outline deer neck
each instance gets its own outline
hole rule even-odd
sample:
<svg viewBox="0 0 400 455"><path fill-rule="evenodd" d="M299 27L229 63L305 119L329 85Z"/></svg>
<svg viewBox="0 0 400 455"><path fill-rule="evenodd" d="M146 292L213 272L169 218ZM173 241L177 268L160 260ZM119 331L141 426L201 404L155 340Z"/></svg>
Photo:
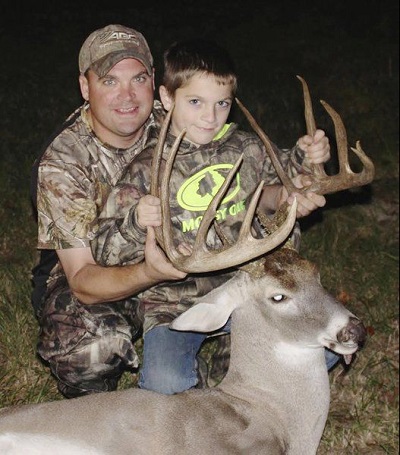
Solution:
<svg viewBox="0 0 400 455"><path fill-rule="evenodd" d="M270 408L274 409L277 420L282 421L282 426L288 428L291 453L315 454L319 442L325 425L329 409L330 396L329 391L329 382L323 348L296 348L292 346L286 346L278 340L279 334L274 335L274 328L270 326L268 334L260 334L261 327L254 328L254 320L248 327L240 320L240 334L236 329L235 316L240 316L240 311L232 317L231 340L231 360L229 370L220 387L224 392L254 404L255 409L258 409L258 420L263 421L263 409ZM304 452L305 447L310 448L310 452ZM248 352L252 352L250 360Z"/></svg>

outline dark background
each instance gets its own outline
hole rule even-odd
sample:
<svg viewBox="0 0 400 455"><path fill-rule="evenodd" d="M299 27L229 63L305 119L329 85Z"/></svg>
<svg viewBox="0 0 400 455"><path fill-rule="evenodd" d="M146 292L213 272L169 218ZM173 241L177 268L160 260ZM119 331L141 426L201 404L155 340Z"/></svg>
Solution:
<svg viewBox="0 0 400 455"><path fill-rule="evenodd" d="M356 195L347 193L331 196L327 208L348 204L369 202L372 192L393 204L393 198L398 199L398 0L332 1L303 1L283 0L274 2L213 0L164 2L160 4L131 1L101 1L35 2L25 4L10 1L1 8L0 23L0 184L1 216L8 221L0 229L0 236L8 237L26 224L26 205L29 200L29 183L32 163L40 153L42 145L67 116L82 103L78 87L78 52L85 38L94 30L111 23L120 23L137 29L145 35L153 52L156 69L156 84L160 83L163 51L176 39L199 36L215 39L229 50L236 61L239 78L239 98L250 110L272 140L282 148L291 147L305 131L301 86L295 76L299 74L307 80L313 99L317 126L325 130L332 144L331 172L336 172L335 151L335 134L331 120L317 100L324 99L340 113L346 126L350 147L360 139L363 148L377 166L374 185L362 188ZM28 233L21 233L29 251L36 246L36 229L33 222ZM7 261L27 252L7 242L3 257ZM243 128L249 127L238 110L233 110L232 119L240 122ZM351 155L351 164L359 171L359 162ZM309 217L304 223L313 223L315 218Z"/></svg>
<svg viewBox="0 0 400 455"><path fill-rule="evenodd" d="M328 207L369 200L372 192L393 201L393 190L398 197L398 0L332 1L303 1L283 0L274 2L213 0L164 2L160 4L131 1L70 1L61 2L7 2L0 14L0 184L1 216L8 221L0 229L0 237L8 237L27 225L26 216L31 166L48 137L82 102L78 86L78 52L85 38L94 30L111 23L119 23L135 28L144 34L152 50L156 68L156 84L160 83L163 51L176 39L199 36L215 39L229 50L236 62L239 76L239 98L250 110L272 140L282 148L292 146L305 131L301 86L295 76L299 74L307 80L313 99L317 125L325 130L331 142L333 157L331 169L335 173L335 135L332 122L317 100L324 99L340 113L346 126L350 146L360 139L365 152L372 158L376 166L375 185L364 188L355 198L347 193L331 197ZM5 261L24 255L26 251L8 243L2 253ZM36 229L33 222L28 233L21 233L29 251L35 247ZM231 119L240 122L243 128L248 128L247 123L235 108ZM358 161L351 156L354 169L358 170Z"/></svg>
<svg viewBox="0 0 400 455"><path fill-rule="evenodd" d="M363 144L370 143L373 135L374 146L379 147L384 139L376 135L397 134L398 112L398 0L332 1L241 1L216 0L160 2L161 3L133 1L92 1L36 2L22 6L19 2L10 2L2 7L0 35L1 66L0 79L0 104L8 110L2 113L1 127L20 135L23 129L37 125L43 138L81 102L77 82L77 62L79 49L86 36L95 29L111 23L120 23L137 29L145 35L153 52L156 64L157 84L160 80L163 50L175 40L192 36L212 37L226 47L235 58L240 79L240 96L279 145L289 145L304 132L300 86L294 75L300 74L307 80L315 100L326 99L343 115L349 130L355 134L363 133ZM321 119L318 104L315 108L321 127L329 128L329 120ZM45 118L38 120L38 109ZM47 117L49 107L53 113Z"/></svg>

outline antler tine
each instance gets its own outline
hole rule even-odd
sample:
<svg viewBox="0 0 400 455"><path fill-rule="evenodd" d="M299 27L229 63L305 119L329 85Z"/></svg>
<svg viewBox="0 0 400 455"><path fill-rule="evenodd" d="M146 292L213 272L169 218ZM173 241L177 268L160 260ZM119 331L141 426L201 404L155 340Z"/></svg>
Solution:
<svg viewBox="0 0 400 455"><path fill-rule="evenodd" d="M266 148L267 151L278 175L289 194L294 192L303 193L307 191L312 191L321 195L328 194L368 184L373 180L375 171L374 165L370 159L361 148L359 141L356 144L356 148L351 148L354 153L358 156L363 165L363 170L359 173L354 173L349 166L348 157L348 150L346 130L339 114L327 103L321 100L322 104L330 116L334 124L335 128L338 151L340 170L339 175L329 176L327 175L322 164L310 166L312 173L308 174L312 179L313 184L301 189L296 188L290 179L285 173L268 137L260 127L250 113L237 98L237 103L252 127L258 135ZM313 135L316 129L309 89L305 81L301 76L296 76L302 82L305 107L305 115L308 135Z"/></svg>
<svg viewBox="0 0 400 455"><path fill-rule="evenodd" d="M173 107L167 114L162 125L159 135L159 138L156 146L154 152L151 167L151 176L152 176L150 184L150 194L156 197L159 197L159 176L160 168L165 141L167 134L173 109Z"/></svg>
<svg viewBox="0 0 400 455"><path fill-rule="evenodd" d="M328 177L316 183L319 187L312 190L324 194L328 194L343 190L368 184L373 180L375 172L374 164L361 148L360 141L356 141L356 148L350 148L359 158L364 167L360 173L354 173L349 165L348 154L348 149L347 134L342 120L339 114L326 102L321 99L322 104L334 123L339 163L339 174Z"/></svg>
<svg viewBox="0 0 400 455"><path fill-rule="evenodd" d="M161 183L161 194L160 198L161 204L162 222L162 226L156 228L157 239L167 253L167 250L171 256L169 260L175 259L179 254L173 246L172 235L166 235L166 231L172 233L172 225L170 212L169 197L170 193L169 188L169 181L175 157L182 139L187 130L182 130L175 140L173 145L169 153Z"/></svg>
<svg viewBox="0 0 400 455"><path fill-rule="evenodd" d="M304 112L306 124L307 134L310 136L314 136L316 129L316 125L313 110L311 98L308 86L305 80L301 76L297 75L296 77L300 80L303 89L304 103L305 109L304 107ZM324 169L323 164L310 164L311 171L315 176L320 177L327 176Z"/></svg>
<svg viewBox="0 0 400 455"><path fill-rule="evenodd" d="M287 175L282 166L277 155L272 146L271 142L268 137L258 124L252 115L244 105L240 101L237 97L236 102L246 117L249 123L254 130L260 138L265 147L270 158L279 177L289 194L293 192L299 191L294 185L291 180Z"/></svg>
<svg viewBox="0 0 400 455"><path fill-rule="evenodd" d="M233 167L228 174L225 180L207 208L206 212L204 214L197 233L194 248L205 248L206 242L206 237L210 226L213 221L217 211L219 204L224 196L236 173L243 160L243 153L241 155Z"/></svg>
<svg viewBox="0 0 400 455"><path fill-rule="evenodd" d="M160 131L158 142L155 148L151 166L151 171L150 194L156 197L159 197L159 178L161 162L165 142L174 106L172 107L166 116ZM183 136L186 132L185 128L176 139L170 152L170 156L173 162ZM155 227L156 238L159 244L164 248L164 235L161 227ZM167 224L171 225L169 213L169 204L165 209L168 213L165 217L167 221ZM168 165L168 159L167 164Z"/></svg>

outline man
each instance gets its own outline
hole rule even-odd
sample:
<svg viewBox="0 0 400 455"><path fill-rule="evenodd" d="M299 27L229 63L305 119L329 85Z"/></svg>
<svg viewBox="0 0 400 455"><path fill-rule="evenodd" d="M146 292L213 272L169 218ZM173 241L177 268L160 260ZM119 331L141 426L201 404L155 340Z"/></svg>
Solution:
<svg viewBox="0 0 400 455"><path fill-rule="evenodd" d="M39 234L38 247L44 251L42 264L35 268L33 281L38 285L34 292L34 303L41 327L38 348L39 355L47 361L58 382L59 391L69 398L86 393L115 389L120 374L128 367L136 367L139 363L132 341L140 333L141 323L136 300L128 297L159 282L184 278L185 274L175 269L167 260L156 244L153 230L148 228L144 262L123 267L101 267L95 263L89 245L96 229L96 219L111 190L133 158L149 145L154 146L157 128L164 115L160 104L153 99L154 87L153 59L145 38L138 31L119 25L110 25L92 33L83 44L79 56L79 82L82 96L85 102L67 121L63 129L49 145L38 163L37 205ZM47 281L46 272L51 266L50 276ZM58 257L50 255L54 249ZM43 296L43 284L47 289Z"/></svg>

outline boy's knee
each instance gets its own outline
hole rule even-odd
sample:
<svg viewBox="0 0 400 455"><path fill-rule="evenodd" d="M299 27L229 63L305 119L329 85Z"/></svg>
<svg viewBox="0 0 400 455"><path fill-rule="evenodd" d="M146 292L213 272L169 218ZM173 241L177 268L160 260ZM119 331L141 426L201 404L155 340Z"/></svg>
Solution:
<svg viewBox="0 0 400 455"><path fill-rule="evenodd" d="M197 353L201 345L205 338L205 334L198 334L187 332L176 332L172 331L166 326L158 326L146 333L144 337L143 364L140 372L139 387L168 395L182 392L196 386L198 382L197 365Z"/></svg>
<svg viewBox="0 0 400 455"><path fill-rule="evenodd" d="M140 388L153 391L167 395L171 395L185 391L196 386L198 382L197 370L192 371L190 375L185 375L181 373L183 372L167 371L158 372L155 370L150 371L141 371L139 383Z"/></svg>

